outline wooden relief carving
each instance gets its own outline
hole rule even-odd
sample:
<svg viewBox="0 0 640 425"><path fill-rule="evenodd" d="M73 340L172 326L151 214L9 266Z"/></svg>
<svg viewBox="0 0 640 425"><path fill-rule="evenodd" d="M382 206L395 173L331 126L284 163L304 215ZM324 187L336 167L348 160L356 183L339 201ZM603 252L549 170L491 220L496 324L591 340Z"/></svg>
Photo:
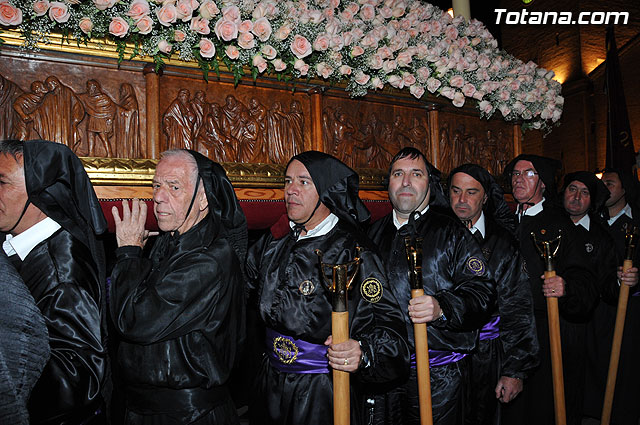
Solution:
<svg viewBox="0 0 640 425"><path fill-rule="evenodd" d="M128 83L121 83L117 103L101 86L97 80L89 79L86 83L86 92L78 94L71 88L63 83L55 76L49 76L43 81L32 81L27 92L0 75L0 137L5 138L14 137L22 140L41 139L54 141L66 144L78 155L136 158L140 156L140 134L138 102L133 87Z"/></svg>
<svg viewBox="0 0 640 425"><path fill-rule="evenodd" d="M369 112L357 117L348 113L341 107L328 107L323 110L323 139L325 151L334 155L351 167L362 167L386 169L394 155L403 147L413 146L428 154L426 148L428 140L428 134L427 125L417 117L405 119L400 113L389 119L381 118L377 112Z"/></svg>
<svg viewBox="0 0 640 425"><path fill-rule="evenodd" d="M445 122L440 125L439 138L439 157L438 168L445 173L449 173L453 168L465 163L475 163L484 167L493 175L499 175L513 156L513 149L511 137L502 130L486 129L475 132L468 132L463 124L457 124L451 131L449 123Z"/></svg>
<svg viewBox="0 0 640 425"><path fill-rule="evenodd" d="M197 91L191 100L189 89L180 89L176 98L169 106L163 115L162 128L167 140L161 149L184 148L194 149L206 156L219 162L265 163L284 164L294 155L303 150L304 118L300 103L294 99L289 107L289 111L285 111L281 102L275 101L268 107L256 98L251 98L247 106L232 95L227 95L224 104L207 103L205 91Z"/></svg>

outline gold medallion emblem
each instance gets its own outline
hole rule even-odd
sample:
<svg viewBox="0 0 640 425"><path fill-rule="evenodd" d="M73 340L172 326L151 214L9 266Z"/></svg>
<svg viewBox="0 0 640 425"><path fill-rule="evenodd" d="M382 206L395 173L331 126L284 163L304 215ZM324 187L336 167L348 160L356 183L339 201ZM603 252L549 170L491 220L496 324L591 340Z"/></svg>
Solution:
<svg viewBox="0 0 640 425"><path fill-rule="evenodd" d="M361 285L360 289L362 297L367 301L373 303L377 303L381 298L383 290L382 283L381 285L380 281L374 278L367 278Z"/></svg>
<svg viewBox="0 0 640 425"><path fill-rule="evenodd" d="M310 280L305 280L300 283L299 288L300 292L304 295L306 296L310 295L314 292L315 288L315 287L314 283Z"/></svg>
<svg viewBox="0 0 640 425"><path fill-rule="evenodd" d="M485 271L485 266L484 262L480 259L476 257L470 257L467 262L467 266L470 271L476 276L480 276L484 275Z"/></svg>
<svg viewBox="0 0 640 425"><path fill-rule="evenodd" d="M274 352L278 357L281 362L285 364L289 364L293 363L296 359L298 354L298 348L292 340L288 338L282 337L276 337L273 341L273 348Z"/></svg>

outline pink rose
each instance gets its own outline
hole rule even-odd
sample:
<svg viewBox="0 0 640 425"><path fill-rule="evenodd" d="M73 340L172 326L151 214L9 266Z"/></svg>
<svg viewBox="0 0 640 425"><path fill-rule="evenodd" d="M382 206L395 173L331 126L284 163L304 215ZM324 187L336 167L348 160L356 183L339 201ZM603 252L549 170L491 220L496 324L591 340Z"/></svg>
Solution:
<svg viewBox="0 0 640 425"><path fill-rule="evenodd" d="M383 89L384 85L384 84L380 78L378 77L373 77L371 80L371 86L376 89Z"/></svg>
<svg viewBox="0 0 640 425"><path fill-rule="evenodd" d="M240 23L241 17L240 11L238 7L238 6L233 5L222 8L222 13L223 17L230 21L237 23Z"/></svg>
<svg viewBox="0 0 640 425"><path fill-rule="evenodd" d="M200 51L200 55L204 58L213 58L216 52L215 46L214 44L210 39L206 38L201 38L199 44Z"/></svg>
<svg viewBox="0 0 640 425"><path fill-rule="evenodd" d="M329 77L333 71L331 67L329 67L325 62L321 62L317 64L316 65L316 73L320 76L321 76L325 79L329 78Z"/></svg>
<svg viewBox="0 0 640 425"><path fill-rule="evenodd" d="M178 42L182 42L186 39L186 35L183 31L179 30L175 30L174 33L174 41Z"/></svg>
<svg viewBox="0 0 640 425"><path fill-rule="evenodd" d="M238 30L237 25L233 22L224 18L220 18L217 22L215 26L215 33L219 39L226 41L230 41L238 37Z"/></svg>
<svg viewBox="0 0 640 425"><path fill-rule="evenodd" d="M389 19L393 15L393 11L390 7L385 5L379 11L381 16L385 19Z"/></svg>
<svg viewBox="0 0 640 425"><path fill-rule="evenodd" d="M187 22L191 20L193 13L193 9L191 4L191 0L178 0L176 3L177 18L182 20L183 22Z"/></svg>
<svg viewBox="0 0 640 425"><path fill-rule="evenodd" d="M493 107L490 102L484 100L480 102L478 106L481 112L482 112L485 114L489 114L493 111Z"/></svg>
<svg viewBox="0 0 640 425"><path fill-rule="evenodd" d="M93 2L97 9L102 10L106 10L107 8L111 8L117 1L118 0L93 0Z"/></svg>
<svg viewBox="0 0 640 425"><path fill-rule="evenodd" d="M262 17L256 20L253 24L252 32L260 41L264 42L268 40L271 35L272 31L271 25L267 18Z"/></svg>
<svg viewBox="0 0 640 425"><path fill-rule="evenodd" d="M409 52L405 51L399 53L396 59L398 64L398 66L405 67L409 65L412 61L412 56Z"/></svg>
<svg viewBox="0 0 640 425"><path fill-rule="evenodd" d="M140 20L144 16L150 13L150 7L147 0L133 0L126 15L130 17L135 21Z"/></svg>
<svg viewBox="0 0 640 425"><path fill-rule="evenodd" d="M424 87L420 85L414 84L409 87L410 92L415 98L419 99L423 96L425 92L425 88Z"/></svg>
<svg viewBox="0 0 640 425"><path fill-rule="evenodd" d="M410 73L406 72L405 71L402 75L403 82L405 86L410 86L416 83L416 79L414 75Z"/></svg>
<svg viewBox="0 0 640 425"><path fill-rule="evenodd" d="M168 54L170 53L172 49L172 45L165 40L161 40L158 44L158 50L163 53Z"/></svg>
<svg viewBox="0 0 640 425"><path fill-rule="evenodd" d="M456 27L452 25L450 25L446 27L444 33L447 38L451 40L453 40L457 38L458 36L458 31Z"/></svg>
<svg viewBox="0 0 640 425"><path fill-rule="evenodd" d="M43 16L48 10L50 6L50 2L47 0L40 0L35 2L34 1L33 8L36 16Z"/></svg>
<svg viewBox="0 0 640 425"><path fill-rule="evenodd" d="M387 60L383 62L382 70L387 74L397 69L397 62L394 60Z"/></svg>
<svg viewBox="0 0 640 425"><path fill-rule="evenodd" d="M260 73L264 72L264 71L267 67L267 63L265 59L259 54L258 54L253 57L253 58L252 62L253 66L257 68Z"/></svg>
<svg viewBox="0 0 640 425"><path fill-rule="evenodd" d="M464 86L465 82L464 78L462 76L458 75L454 75L449 81L449 84L453 87L459 88Z"/></svg>
<svg viewBox="0 0 640 425"><path fill-rule="evenodd" d="M350 53L351 57L356 57L362 55L364 52L364 50L361 46L357 45L352 48Z"/></svg>
<svg viewBox="0 0 640 425"><path fill-rule="evenodd" d="M314 40L313 45L313 49L317 51L326 51L329 47L330 42L330 38L324 33L318 35L318 37Z"/></svg>
<svg viewBox="0 0 640 425"><path fill-rule="evenodd" d="M341 75L350 75L352 71L352 69L350 66L346 65L342 65L339 67L339 71Z"/></svg>
<svg viewBox="0 0 640 425"><path fill-rule="evenodd" d="M431 93L435 93L441 85L441 81L435 78L431 77L427 80L427 90Z"/></svg>
<svg viewBox="0 0 640 425"><path fill-rule="evenodd" d="M142 16L136 23L136 29L137 27L139 33L142 34L148 34L152 31L153 27L153 21L150 16Z"/></svg>
<svg viewBox="0 0 640 425"><path fill-rule="evenodd" d="M314 24L319 24L324 18L324 16L321 11L317 10L310 10L309 15L310 21Z"/></svg>
<svg viewBox="0 0 640 425"><path fill-rule="evenodd" d="M260 51L264 56L265 57L270 60L275 58L277 54L277 53L276 49L272 46L267 44L261 46Z"/></svg>
<svg viewBox="0 0 640 425"><path fill-rule="evenodd" d="M288 24L284 24L278 29L274 35L274 38L281 41L287 39L290 34L292 30L291 26Z"/></svg>
<svg viewBox="0 0 640 425"><path fill-rule="evenodd" d="M200 14L200 16L206 19L211 19L220 13L220 11L215 3L211 0L204 0L201 4L198 10Z"/></svg>
<svg viewBox="0 0 640 425"><path fill-rule="evenodd" d="M462 93L467 97L473 97L473 96L476 92L476 87L473 85L469 83L466 83L462 88Z"/></svg>
<svg viewBox="0 0 640 425"><path fill-rule="evenodd" d="M225 54L231 59L234 60L238 58L240 53L237 47L233 45L228 45L225 50Z"/></svg>
<svg viewBox="0 0 640 425"><path fill-rule="evenodd" d="M382 59L387 59L393 56L393 52L391 50L388 46L383 46L378 49L376 53L379 54Z"/></svg>
<svg viewBox="0 0 640 425"><path fill-rule="evenodd" d="M206 35L210 34L209 20L203 18L193 17L191 20L190 25L190 29L195 32L199 34Z"/></svg>
<svg viewBox="0 0 640 425"><path fill-rule="evenodd" d="M373 54L375 55L372 55L369 61L369 66L373 69L381 69L383 65L383 61L382 57L378 54Z"/></svg>
<svg viewBox="0 0 640 425"><path fill-rule="evenodd" d="M239 34L238 39L238 45L242 48L246 50L251 49L256 46L255 45L255 41L254 36L251 32L247 32Z"/></svg>
<svg viewBox="0 0 640 425"><path fill-rule="evenodd" d="M507 105L503 104L498 107L498 108L501 113L503 116L503 117L507 118L510 113L511 115L511 110Z"/></svg>
<svg viewBox="0 0 640 425"><path fill-rule="evenodd" d="M399 76L394 74L395 75L390 75L387 80L388 83L393 87L399 89L403 89L404 85L403 79Z"/></svg>
<svg viewBox="0 0 640 425"><path fill-rule="evenodd" d="M299 59L301 59L311 54L312 52L312 47L310 42L304 37L298 34L296 34L290 46L290 48L294 55Z"/></svg>
<svg viewBox="0 0 640 425"><path fill-rule="evenodd" d="M305 63L302 59L297 59L294 64L294 68L300 72L301 76L304 76L308 74L309 69L309 65Z"/></svg>
<svg viewBox="0 0 640 425"><path fill-rule="evenodd" d="M505 90L501 90L498 94L498 96L501 101L505 101L509 100L510 96L511 93L509 91Z"/></svg>
<svg viewBox="0 0 640 425"><path fill-rule="evenodd" d="M93 23L89 17L82 17L79 22L79 26L82 32L86 34L89 34L93 28Z"/></svg>
<svg viewBox="0 0 640 425"><path fill-rule="evenodd" d="M109 26L109 33L117 37L123 38L127 34L129 29L129 25L123 18L119 17L113 17Z"/></svg>
<svg viewBox="0 0 640 425"><path fill-rule="evenodd" d="M242 21L238 28L238 30L240 33L244 33L249 32L253 29L253 23L249 20L246 20Z"/></svg>
<svg viewBox="0 0 640 425"><path fill-rule="evenodd" d="M353 21L354 16L352 12L348 10L343 10L340 14L340 19L344 22L349 23Z"/></svg>
<svg viewBox="0 0 640 425"><path fill-rule="evenodd" d="M452 102L454 106L458 107L462 107L464 104L466 99L463 93L459 91L456 90L453 97Z"/></svg>
<svg viewBox="0 0 640 425"><path fill-rule="evenodd" d="M284 62L279 58L271 61L274 66L275 71L280 72L285 70L287 66L285 62Z"/></svg>
<svg viewBox="0 0 640 425"><path fill-rule="evenodd" d="M429 68L424 66L419 68L416 71L417 77L420 82L426 82L426 81L430 76L431 72Z"/></svg>
<svg viewBox="0 0 640 425"><path fill-rule="evenodd" d="M48 12L50 19L51 19L59 23L63 23L67 22L70 17L70 12L68 7L66 3L60 2L51 2L50 7Z"/></svg>
<svg viewBox="0 0 640 425"><path fill-rule="evenodd" d="M376 13L375 12L375 8L373 5L369 4L364 4L360 10L360 11L359 15L363 21L368 22L372 21L375 17Z"/></svg>
<svg viewBox="0 0 640 425"><path fill-rule="evenodd" d="M360 70L358 70L354 75L356 83L360 84L361 85L366 85L369 81L371 77L367 74Z"/></svg>
<svg viewBox="0 0 640 425"><path fill-rule="evenodd" d="M165 4L160 8L156 10L156 15L160 24L164 26L169 26L176 21L177 17L177 12L176 7L172 4Z"/></svg>
<svg viewBox="0 0 640 425"><path fill-rule="evenodd" d="M342 49L344 46L344 39L339 35L335 35L331 37L330 42L330 46L334 51L338 51Z"/></svg>

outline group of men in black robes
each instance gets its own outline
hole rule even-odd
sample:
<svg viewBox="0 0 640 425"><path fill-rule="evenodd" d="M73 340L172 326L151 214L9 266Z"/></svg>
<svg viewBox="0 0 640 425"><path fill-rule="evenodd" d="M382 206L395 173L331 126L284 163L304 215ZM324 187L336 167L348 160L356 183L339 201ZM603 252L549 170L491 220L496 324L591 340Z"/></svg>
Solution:
<svg viewBox="0 0 640 425"><path fill-rule="evenodd" d="M588 173L568 174L563 190L564 204L556 202L554 161L533 155L519 155L505 169L518 210L512 215L499 185L485 169L469 163L451 171L446 196L439 171L415 148L403 148L389 166L388 189L393 211L373 224L358 194L358 174L329 154L311 151L295 155L286 166L284 193L288 227L275 226L248 248L247 223L233 188L222 167L193 150L172 150L162 153L153 181L153 208L161 234L148 249L147 204L136 199L112 210L117 246L107 302L104 250L99 236L106 230L106 221L82 164L65 145L42 141L0 141L0 231L4 236L3 249L24 280L47 326L51 356L31 393L28 406L31 424L239 424L228 384L245 343L245 308L253 309L264 327L263 341L248 346L263 352L256 378L249 386L251 421L257 424L323 424L333 422L332 369L351 374L351 423L419 424L414 324L427 323L433 418L435 424L553 423L552 389L545 298L559 298L568 424L579 423L589 382L600 391L606 350L587 352L586 346L610 337L598 317L609 318L621 285L634 286L638 280L637 268L621 271L622 236L639 217L625 200L632 189L613 172L604 175L610 193ZM326 288L332 279L320 264L352 264L355 269L346 304L350 334L348 340L336 343L331 336L332 293ZM637 322L628 327L621 365L626 370L618 384L617 408L633 395ZM406 243L420 250L424 295L411 299ZM556 276L547 278L532 233L538 241L560 237ZM599 220L602 201L608 208L609 222ZM117 351L107 355L108 337L117 341ZM621 424L638 417L633 413L618 416ZM108 409L111 401L123 403L120 409ZM632 296L629 316L638 313Z"/></svg>

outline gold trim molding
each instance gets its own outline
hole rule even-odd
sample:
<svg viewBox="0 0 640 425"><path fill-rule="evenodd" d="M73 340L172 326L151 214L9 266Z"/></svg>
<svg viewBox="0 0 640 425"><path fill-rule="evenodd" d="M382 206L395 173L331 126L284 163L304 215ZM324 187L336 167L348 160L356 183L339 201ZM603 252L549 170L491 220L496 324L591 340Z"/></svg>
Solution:
<svg viewBox="0 0 640 425"><path fill-rule="evenodd" d="M150 186L155 170L158 161L153 159L135 159L92 157L82 157L81 160L93 184L97 186ZM284 176L285 166L276 164L221 163L234 186L238 188L282 188L284 184ZM356 170L360 177L360 190L384 190L384 180L386 176L386 172L382 170L366 168Z"/></svg>

